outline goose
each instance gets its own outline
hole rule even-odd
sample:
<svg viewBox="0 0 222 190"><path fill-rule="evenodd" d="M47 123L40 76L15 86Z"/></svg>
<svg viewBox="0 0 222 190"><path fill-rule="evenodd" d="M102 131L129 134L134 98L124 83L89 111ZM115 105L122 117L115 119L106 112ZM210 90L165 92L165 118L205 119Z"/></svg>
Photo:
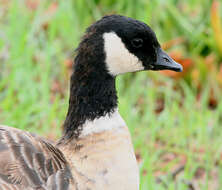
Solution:
<svg viewBox="0 0 222 190"><path fill-rule="evenodd" d="M130 134L127 126L118 111L118 104L117 94L115 86L115 78L119 75L130 72L134 72L148 70L161 70L166 69L181 72L183 67L177 63L162 50L154 32L148 25L140 21L125 16L117 15L109 15L102 18L90 26L86 31L76 51L70 83L70 94L69 105L67 115L63 125L63 133L61 138L56 143L52 143L48 140L31 133L7 126L0 126L0 190L7 190L11 189L22 190L139 190L139 173Z"/></svg>

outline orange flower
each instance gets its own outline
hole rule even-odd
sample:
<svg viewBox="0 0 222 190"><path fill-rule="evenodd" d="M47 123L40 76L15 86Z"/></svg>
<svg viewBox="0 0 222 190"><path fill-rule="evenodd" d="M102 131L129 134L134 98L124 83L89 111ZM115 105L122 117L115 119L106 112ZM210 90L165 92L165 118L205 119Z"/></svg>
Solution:
<svg viewBox="0 0 222 190"><path fill-rule="evenodd" d="M219 1L214 0L211 9L211 23L213 30L215 38L215 40L221 54L222 54L222 31L221 22L219 6L220 6Z"/></svg>

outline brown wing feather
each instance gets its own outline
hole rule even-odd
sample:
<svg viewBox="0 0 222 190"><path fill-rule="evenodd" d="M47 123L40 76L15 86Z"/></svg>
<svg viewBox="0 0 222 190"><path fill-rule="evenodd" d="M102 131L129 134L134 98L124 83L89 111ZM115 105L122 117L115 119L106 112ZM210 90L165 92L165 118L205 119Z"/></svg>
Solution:
<svg viewBox="0 0 222 190"><path fill-rule="evenodd" d="M68 190L71 182L72 182L72 176L67 162L64 156L60 150L48 142L39 137L33 135L27 132L22 131L14 128L4 126L0 126L0 189L3 190L11 189L24 190L31 190L35 189L42 190L48 189L46 190Z"/></svg>

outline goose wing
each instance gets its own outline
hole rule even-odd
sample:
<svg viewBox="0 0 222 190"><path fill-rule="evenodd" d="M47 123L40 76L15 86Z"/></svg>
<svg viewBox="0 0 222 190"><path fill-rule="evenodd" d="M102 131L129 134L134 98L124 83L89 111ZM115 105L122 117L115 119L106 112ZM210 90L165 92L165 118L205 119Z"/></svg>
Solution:
<svg viewBox="0 0 222 190"><path fill-rule="evenodd" d="M43 139L28 132L23 131L13 128L4 126L0 126L0 189L3 190L13 189L22 190L69 190L72 182L72 176L67 162L63 154L59 149L55 147L50 143Z"/></svg>

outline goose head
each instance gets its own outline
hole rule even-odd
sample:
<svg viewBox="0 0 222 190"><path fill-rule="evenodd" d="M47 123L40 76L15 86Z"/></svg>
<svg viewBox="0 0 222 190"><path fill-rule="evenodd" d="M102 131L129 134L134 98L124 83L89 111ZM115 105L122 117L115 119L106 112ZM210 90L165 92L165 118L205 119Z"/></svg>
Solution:
<svg viewBox="0 0 222 190"><path fill-rule="evenodd" d="M86 53L93 54L96 60L92 62L101 62L105 63L104 68L110 75L115 76L123 73L140 71L147 70L171 70L179 72L183 70L182 66L174 61L167 53L162 50L155 34L150 27L146 24L137 20L128 17L117 15L109 15L111 16L106 16L101 19L88 28L84 37L78 49L79 54L83 54L88 57L92 57ZM102 66L94 64L98 68ZM103 61L99 59L104 59Z"/></svg>
<svg viewBox="0 0 222 190"><path fill-rule="evenodd" d="M83 37L77 49L74 62L73 73L71 77L69 107L66 119L64 125L64 139L68 139L73 136L77 138L81 133L84 127L83 127L88 121L92 122L99 118L109 116L114 113L116 113L118 102L115 84L115 77L124 73L148 70L161 70L166 69L176 71L182 71L182 66L169 57L161 48L155 34L149 26L144 23L134 19L118 15L112 15L104 17L90 26Z"/></svg>

